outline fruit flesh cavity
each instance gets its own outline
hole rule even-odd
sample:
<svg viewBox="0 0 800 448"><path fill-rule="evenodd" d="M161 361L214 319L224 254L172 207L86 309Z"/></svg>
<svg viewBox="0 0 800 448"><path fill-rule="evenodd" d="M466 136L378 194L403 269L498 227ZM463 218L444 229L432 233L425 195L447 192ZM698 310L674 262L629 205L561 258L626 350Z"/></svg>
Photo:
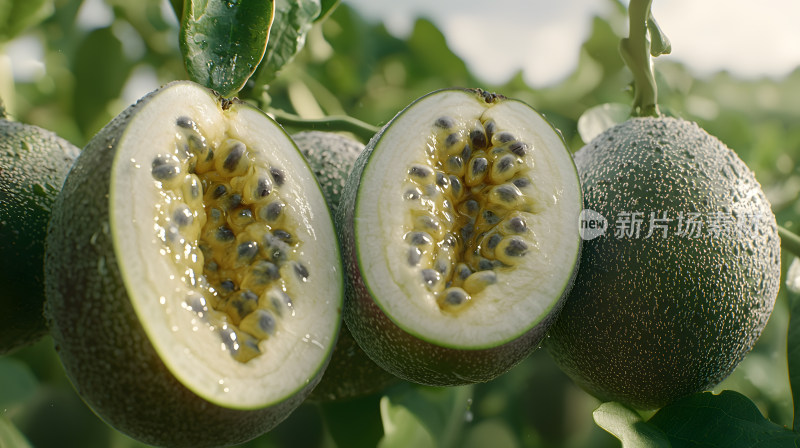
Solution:
<svg viewBox="0 0 800 448"><path fill-rule="evenodd" d="M221 142L208 140L195 122L187 115L176 120L176 144L174 153L157 156L152 163L151 175L160 184L166 204L158 204L156 233L164 245L165 255L171 257L184 269L182 279L199 291L187 297L186 305L210 326L218 328L221 341L236 360L246 362L261 354L259 343L275 335L284 319L290 319L295 313L293 296L302 291L290 287L285 277L294 275L303 283L311 275L306 263L296 259L304 244L293 233L296 225L285 211L286 204L281 191L287 175L280 166L271 164L264 156L237 139L223 136Z"/></svg>
<svg viewBox="0 0 800 448"><path fill-rule="evenodd" d="M523 103L473 91L450 90L435 92L420 99L395 117L372 142L356 167L358 190L353 213L355 254L361 285L356 285L356 306L346 308L346 321L361 345L370 344L369 326L382 325L371 302L406 334L440 347L490 350L522 336L547 320L571 282L580 246L576 223L580 208L580 189L573 163L560 137L542 117ZM393 344L387 343L383 348L373 347L367 353L383 350ZM392 372L413 381L401 372Z"/></svg>
<svg viewBox="0 0 800 448"><path fill-rule="evenodd" d="M82 253L98 255L98 266L73 271L56 261L51 263L58 279L70 276L85 289L73 294L91 297L79 311L68 305L66 293L55 292L50 314L61 329L77 319L104 295L96 289L94 275L119 275L124 288L108 292L117 300L130 300L137 323L128 330L113 328L109 332L144 332L137 341L150 344L173 376L194 393L215 404L238 409L255 409L283 400L309 387L326 363L337 331L342 285L335 234L326 205L315 180L298 150L282 130L256 109L239 102L226 103L191 83L175 83L161 90L111 124L94 145L113 150L113 161L87 160L82 163L110 171L108 178L94 174L99 184L72 188L70 207L75 207L90 189L107 189L107 206L96 207L85 225L95 229ZM293 240L286 261L278 268L279 280L262 262L274 259L264 256L248 265L236 266L239 244L212 248L206 256L201 247L212 239L202 230L219 229L209 224L214 204L199 204L213 196L212 182L235 185L239 168L232 169L234 176L222 177L227 157L211 170L198 169L191 156L183 155L188 120L194 122L209 148L219 152L232 138L248 148L243 154L256 168L263 165L283 171L267 173L274 187L266 197L283 202L282 212L292 217L281 222L295 226L290 229L261 223L262 239L278 230L289 231ZM229 297L209 291L223 288L221 278L213 276L206 266L218 257L226 267L235 267L232 295L243 296L242 279L260 268L272 279L258 298L269 298L262 311L241 314ZM75 245L72 218L63 218L53 246ZM242 358L230 335L244 339L253 336L261 355ZM273 328L263 314L273 311L272 297L287 298L281 319L275 309ZM242 202L254 201L236 208L225 219L235 220L236 210L251 209L257 215L256 198L249 197L242 186ZM68 351L76 360L85 355L74 336L64 336L63 345L72 344ZM265 334L254 334L253 328L266 321ZM245 169L243 181L260 180L262 176L248 176ZM110 236L111 246L101 245L105 234ZM91 367L83 361L75 370L87 370ZM95 149L94 159L108 156Z"/></svg>

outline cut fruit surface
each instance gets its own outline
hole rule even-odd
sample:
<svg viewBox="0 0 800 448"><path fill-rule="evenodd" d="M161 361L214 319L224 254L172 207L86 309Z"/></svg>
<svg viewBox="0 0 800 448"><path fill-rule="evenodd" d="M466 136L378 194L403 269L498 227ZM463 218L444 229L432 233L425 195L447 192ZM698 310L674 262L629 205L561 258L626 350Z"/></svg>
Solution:
<svg viewBox="0 0 800 448"><path fill-rule="evenodd" d="M309 394L328 361L339 327L342 291L341 263L332 220L316 179L297 148L280 127L259 110L240 101L221 99L207 89L188 82L176 82L156 91L121 114L91 141L69 176L51 222L47 256L48 314L66 371L86 401L113 426L151 443L171 445L233 443L254 437L278 423ZM103 373L114 374L114 381L97 382ZM164 407L164 413L143 409Z"/></svg>
<svg viewBox="0 0 800 448"><path fill-rule="evenodd" d="M561 137L543 117L526 104L482 91L452 89L434 92L414 102L390 122L372 141L359 159L347 185L337 218L353 288L349 295L344 318L360 345L378 364L404 379L429 384L459 384L488 380L510 368L536 347L556 312L575 274L581 243L577 227L582 198L574 163Z"/></svg>

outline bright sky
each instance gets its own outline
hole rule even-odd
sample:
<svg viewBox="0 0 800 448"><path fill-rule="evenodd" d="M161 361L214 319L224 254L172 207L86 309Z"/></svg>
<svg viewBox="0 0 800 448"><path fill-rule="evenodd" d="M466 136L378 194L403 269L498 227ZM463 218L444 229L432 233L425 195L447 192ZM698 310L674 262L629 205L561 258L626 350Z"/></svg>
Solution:
<svg viewBox="0 0 800 448"><path fill-rule="evenodd" d="M432 20L444 33L451 48L468 63L474 74L488 82L502 83L520 69L528 83L536 87L556 83L573 70L578 59L578 49L589 33L591 16L604 13L607 2L594 0L434 0L343 0L371 20L382 20L393 34L403 36L408 34L416 17L422 15ZM654 0L652 8L657 21L674 45L672 55L662 56L683 62L701 75L725 69L739 76L750 78L762 76L781 77L800 65L800 28L796 23L800 15L800 1L794 0ZM617 30L627 35L627 29Z"/></svg>

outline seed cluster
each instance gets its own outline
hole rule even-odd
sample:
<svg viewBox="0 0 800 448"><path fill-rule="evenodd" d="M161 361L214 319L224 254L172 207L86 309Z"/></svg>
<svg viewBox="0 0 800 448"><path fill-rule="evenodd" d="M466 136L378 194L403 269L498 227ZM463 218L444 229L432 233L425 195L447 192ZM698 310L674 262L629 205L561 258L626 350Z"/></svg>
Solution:
<svg viewBox="0 0 800 448"><path fill-rule="evenodd" d="M152 162L151 174L161 188L163 203L157 206L156 231L164 246L162 253L173 258L183 269L183 279L195 290L186 298L185 307L194 312L220 334L223 345L237 361L246 362L260 354L259 342L275 334L282 318L295 314L285 277L293 274L301 281L307 281L309 270L295 255L301 243L291 231L293 224L286 212L286 204L281 198L280 190L286 179L282 168L272 165L238 139L228 138L220 142L208 142L192 118L182 117L176 121L176 147L171 153L157 156Z"/></svg>
<svg viewBox="0 0 800 448"><path fill-rule="evenodd" d="M441 310L455 313L468 305L476 294L497 281L497 270L511 268L537 245L528 227L528 218L535 208L530 172L533 168L532 147L509 132L499 130L494 120L459 122L450 116L443 116L434 121L425 159L408 167L403 196L410 213L410 224L403 238L407 247L407 264L419 270L420 280L435 296Z"/></svg>

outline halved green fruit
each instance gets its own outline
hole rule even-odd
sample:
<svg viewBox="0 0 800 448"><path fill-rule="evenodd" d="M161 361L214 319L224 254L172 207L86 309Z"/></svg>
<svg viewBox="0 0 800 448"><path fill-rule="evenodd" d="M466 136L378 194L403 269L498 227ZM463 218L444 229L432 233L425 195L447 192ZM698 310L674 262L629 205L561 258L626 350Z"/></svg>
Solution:
<svg viewBox="0 0 800 448"><path fill-rule="evenodd" d="M587 223L598 224L584 243L580 270L568 299L545 344L559 366L584 389L603 400L618 401L640 409L657 409L680 397L708 389L726 378L753 346L767 322L774 305L780 282L780 246L775 217L754 175L736 153L695 124L682 119L666 118L634 118L607 130L576 153L575 158L583 183Z"/></svg>
<svg viewBox="0 0 800 448"><path fill-rule="evenodd" d="M0 255L0 311L0 356L15 349L35 342L48 332L42 312L44 301L44 274L43 270L44 240L52 206L69 169L79 152L78 148L51 132L38 127L8 120L0 103Z"/></svg>
<svg viewBox="0 0 800 448"><path fill-rule="evenodd" d="M47 311L58 353L73 384L88 404L111 425L146 443L171 446L214 446L244 442L272 428L300 404L317 383L327 363L339 329L343 290L341 261L332 219L313 173L290 138L265 114L242 101L221 99L211 91L190 82L174 82L150 94L118 116L89 143L76 162L55 205L47 241L46 267Z"/></svg>
<svg viewBox="0 0 800 448"><path fill-rule="evenodd" d="M311 394L308 399L321 402L342 401L377 393L399 380L374 363L358 345L349 330L345 325L341 330L329 364L322 379ZM343 135L329 132L308 131L293 134L292 138L308 161L319 181L332 214L336 215L343 189L355 162L364 149L363 144Z"/></svg>
<svg viewBox="0 0 800 448"><path fill-rule="evenodd" d="M558 311L576 271L581 244L577 226L582 200L576 168L560 135L541 115L524 103L478 90L451 89L434 92L419 99L397 115L373 138L357 161L345 188L337 219L349 279L344 318L356 341L378 365L403 379L429 385L453 385L487 381L509 370L538 346Z"/></svg>

